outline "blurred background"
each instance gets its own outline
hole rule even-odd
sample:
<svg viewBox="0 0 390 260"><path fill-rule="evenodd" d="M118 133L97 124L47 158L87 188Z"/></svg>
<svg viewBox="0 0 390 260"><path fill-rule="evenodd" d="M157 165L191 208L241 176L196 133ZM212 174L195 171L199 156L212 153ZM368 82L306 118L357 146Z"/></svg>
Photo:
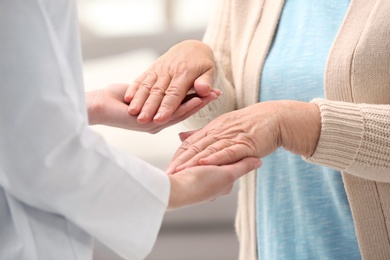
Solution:
<svg viewBox="0 0 390 260"><path fill-rule="evenodd" d="M130 83L139 75L155 60L174 44L186 39L201 39L214 4L212 0L78 0L84 63L85 82L86 90L91 90L103 87L108 84L113 83L125 82ZM167 213L164 219L161 230L154 248L146 260L233 260L238 258L238 243L234 229L234 221L236 206L236 186L232 193L211 202ZM129 131L102 126L93 126L93 129L103 135L108 142L122 150L136 155L154 165L164 170L180 143L177 133L187 130L179 124L166 129L155 135ZM94 254L94 260L115 260L122 259L97 241Z"/></svg>

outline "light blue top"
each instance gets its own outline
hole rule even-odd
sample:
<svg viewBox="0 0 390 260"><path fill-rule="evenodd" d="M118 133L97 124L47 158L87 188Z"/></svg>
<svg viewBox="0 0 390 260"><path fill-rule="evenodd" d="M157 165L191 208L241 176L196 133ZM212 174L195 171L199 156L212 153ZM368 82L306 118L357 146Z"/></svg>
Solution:
<svg viewBox="0 0 390 260"><path fill-rule="evenodd" d="M307 163L302 160L300 156L294 155L281 148L271 155L263 159L264 165L258 170L257 181L257 230L259 259L271 260L292 259L317 259L361 259L349 205L340 173L331 169ZM278 29L263 69L261 82L260 101L284 99L308 101L316 97L322 97L324 90L323 80L327 55L349 5L350 0L287 0L284 7Z"/></svg>

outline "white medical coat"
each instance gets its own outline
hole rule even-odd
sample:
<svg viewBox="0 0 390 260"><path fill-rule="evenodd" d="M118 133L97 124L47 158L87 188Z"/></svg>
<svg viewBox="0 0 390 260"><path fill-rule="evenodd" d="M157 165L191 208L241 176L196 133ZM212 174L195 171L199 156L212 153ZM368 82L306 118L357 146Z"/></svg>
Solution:
<svg viewBox="0 0 390 260"><path fill-rule="evenodd" d="M107 145L103 139L89 128L82 81L82 66L75 1L71 0L0 0L0 206L0 259L56 260L61 259L92 259L92 238L96 238L126 259L142 259L148 254L156 238L169 197L169 181L164 172L132 156L120 152Z"/></svg>

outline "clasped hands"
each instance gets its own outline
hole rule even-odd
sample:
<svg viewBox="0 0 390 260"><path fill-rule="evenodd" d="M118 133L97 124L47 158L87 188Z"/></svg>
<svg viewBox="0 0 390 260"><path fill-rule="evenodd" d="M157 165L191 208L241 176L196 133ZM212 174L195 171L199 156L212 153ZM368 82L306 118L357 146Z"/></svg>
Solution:
<svg viewBox="0 0 390 260"><path fill-rule="evenodd" d="M247 157L262 158L281 146L294 153L304 156L310 156L314 151L319 137L320 125L319 110L315 104L288 100L257 103L245 108L227 113L215 119L202 129L179 134L182 142L166 172L171 174L191 166L200 165L224 165L233 163ZM162 56L142 75L127 89L125 96L125 100L130 103L128 112L132 115L137 117L138 122L146 124L152 122L159 124L169 121L189 91L193 88L199 97L205 98L210 95L220 96L220 91L212 88L217 71L212 50L204 43L197 41L185 41L174 46Z"/></svg>
<svg viewBox="0 0 390 260"><path fill-rule="evenodd" d="M253 169L260 167L261 163L258 158L262 158L281 146L294 153L304 156L313 155L319 137L321 122L318 107L314 104L288 100L263 102L221 115L199 130L180 133L182 144L175 154L166 171L171 177L171 196L169 207L176 208L212 199L230 191L235 180ZM212 88L217 72L213 53L210 47L199 41L190 40L175 45L163 55L144 73L130 85L124 84L109 86L103 91L88 93L87 100L90 124L101 123L134 130L156 133L162 129L186 119L220 96L222 91Z"/></svg>

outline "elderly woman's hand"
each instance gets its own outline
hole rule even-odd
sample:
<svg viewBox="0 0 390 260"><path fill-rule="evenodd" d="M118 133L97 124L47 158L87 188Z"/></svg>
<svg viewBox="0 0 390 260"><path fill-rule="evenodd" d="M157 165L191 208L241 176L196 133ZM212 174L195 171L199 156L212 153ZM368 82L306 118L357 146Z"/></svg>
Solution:
<svg viewBox="0 0 390 260"><path fill-rule="evenodd" d="M205 97L196 97L181 104L167 121L163 123L156 123L152 121L147 123L138 123L136 116L129 115L128 110L128 103L123 99L125 92L128 88L130 84L111 84L104 88L86 93L86 102L88 110L89 123L92 125L97 124L102 124L132 130L151 133L154 134L167 127L182 121L197 112L202 108L218 97L214 92Z"/></svg>
<svg viewBox="0 0 390 260"><path fill-rule="evenodd" d="M320 113L318 108L315 104L303 102L291 101L270 101L268 102L263 102L232 112L223 115L213 120L206 126L198 131L183 133L180 136L183 142L177 151L167 170L167 173L172 173L194 165L220 165L229 164L247 157L254 157L261 158L267 156L280 146L296 154L304 156L309 156L314 153L319 137L321 125Z"/></svg>
<svg viewBox="0 0 390 260"><path fill-rule="evenodd" d="M198 97L205 97L213 93L219 95L220 91L212 89L216 74L213 52L209 46L199 41L193 40L187 40L174 46L163 55L145 72L132 83L126 92L124 99L130 104L128 111L130 115L137 116L138 123L146 123L152 121L156 123L163 123L169 120L169 119L187 96L190 90L194 91Z"/></svg>

